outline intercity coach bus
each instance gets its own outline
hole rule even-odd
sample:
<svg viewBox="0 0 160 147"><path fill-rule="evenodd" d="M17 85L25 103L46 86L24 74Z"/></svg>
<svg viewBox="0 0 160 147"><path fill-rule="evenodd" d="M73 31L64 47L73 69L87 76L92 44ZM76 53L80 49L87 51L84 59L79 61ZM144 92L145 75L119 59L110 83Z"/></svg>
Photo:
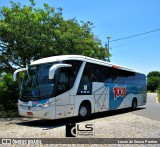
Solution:
<svg viewBox="0 0 160 147"><path fill-rule="evenodd" d="M16 81L16 76L18 72L26 71L21 83L20 94L18 101L18 106L19 114L22 116L34 117L44 119L56 119L77 116L83 119L87 119L91 113L96 113L106 111L119 109L131 107L133 109L146 104L146 76L141 73L128 68L112 64L112 63L88 57L77 55L62 55L60 56L56 56L40 59L33 62L26 68L19 69L15 71L13 77Z"/></svg>

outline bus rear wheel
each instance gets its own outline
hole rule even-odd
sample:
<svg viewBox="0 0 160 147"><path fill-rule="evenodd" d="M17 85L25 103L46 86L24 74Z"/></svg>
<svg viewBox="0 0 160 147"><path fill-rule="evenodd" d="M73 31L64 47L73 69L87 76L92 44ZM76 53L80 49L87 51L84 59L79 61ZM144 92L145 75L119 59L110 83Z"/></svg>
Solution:
<svg viewBox="0 0 160 147"><path fill-rule="evenodd" d="M84 120L88 118L89 118L89 117L91 113L91 109L89 105L87 104L81 104L79 110L78 116L79 118Z"/></svg>
<svg viewBox="0 0 160 147"><path fill-rule="evenodd" d="M132 104L132 108L131 106L132 110L135 110L137 107L137 103L136 99L133 99Z"/></svg>

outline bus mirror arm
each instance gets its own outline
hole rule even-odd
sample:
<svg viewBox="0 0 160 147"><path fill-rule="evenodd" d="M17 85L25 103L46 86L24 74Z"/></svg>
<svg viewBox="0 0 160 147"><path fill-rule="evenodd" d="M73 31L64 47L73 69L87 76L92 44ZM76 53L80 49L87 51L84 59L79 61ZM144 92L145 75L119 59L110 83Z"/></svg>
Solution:
<svg viewBox="0 0 160 147"><path fill-rule="evenodd" d="M17 76L18 71L19 72L26 71L28 69L26 68L22 68L17 70L16 70L13 75L13 81L16 81L17 77L16 79Z"/></svg>
<svg viewBox="0 0 160 147"><path fill-rule="evenodd" d="M55 74L55 72L58 68L65 67L71 67L73 65L69 64L55 64L57 65L53 65L49 70L49 79L53 79Z"/></svg>

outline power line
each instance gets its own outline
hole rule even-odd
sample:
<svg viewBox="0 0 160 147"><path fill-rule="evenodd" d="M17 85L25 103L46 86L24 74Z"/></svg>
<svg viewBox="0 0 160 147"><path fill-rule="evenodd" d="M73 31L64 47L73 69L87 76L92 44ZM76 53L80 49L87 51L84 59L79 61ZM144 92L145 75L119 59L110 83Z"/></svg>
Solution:
<svg viewBox="0 0 160 147"><path fill-rule="evenodd" d="M155 29L157 30L154 30L142 33L130 36L117 39L109 41L112 42L113 42L127 39L139 36L151 33L158 31L160 31L160 29ZM106 43L108 42L103 42Z"/></svg>

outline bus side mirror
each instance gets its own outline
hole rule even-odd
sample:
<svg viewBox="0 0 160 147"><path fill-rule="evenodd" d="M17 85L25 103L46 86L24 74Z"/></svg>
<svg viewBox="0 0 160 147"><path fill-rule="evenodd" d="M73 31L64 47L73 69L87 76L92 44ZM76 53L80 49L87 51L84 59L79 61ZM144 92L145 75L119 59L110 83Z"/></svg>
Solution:
<svg viewBox="0 0 160 147"><path fill-rule="evenodd" d="M13 75L13 81L16 81L17 73L22 71L26 71L28 69L26 68L23 68L16 70Z"/></svg>
<svg viewBox="0 0 160 147"><path fill-rule="evenodd" d="M52 66L49 70L49 79L53 79L55 74L55 72L58 68L65 67L71 67L73 65L69 64L56 64Z"/></svg>

